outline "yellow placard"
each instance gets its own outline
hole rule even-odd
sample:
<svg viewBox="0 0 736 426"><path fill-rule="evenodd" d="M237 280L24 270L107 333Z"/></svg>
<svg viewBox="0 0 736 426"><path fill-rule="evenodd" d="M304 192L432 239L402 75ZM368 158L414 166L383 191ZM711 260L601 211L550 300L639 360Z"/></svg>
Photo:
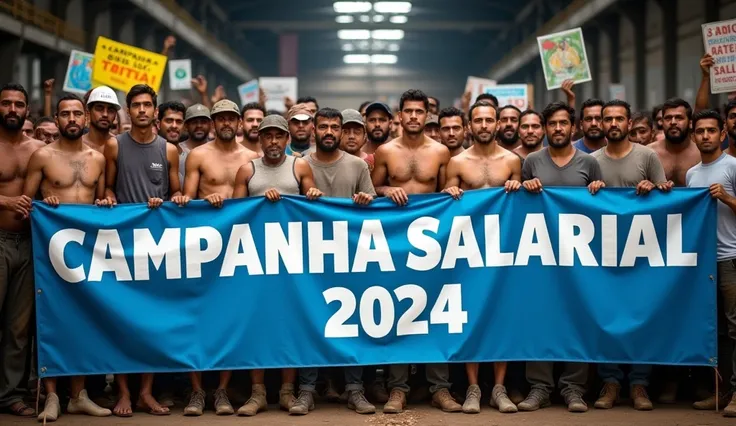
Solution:
<svg viewBox="0 0 736 426"><path fill-rule="evenodd" d="M115 89L127 92L136 84L148 84L158 93L164 73L167 60L166 56L122 43L103 37L98 37L94 54L93 79L96 83L109 86Z"/></svg>

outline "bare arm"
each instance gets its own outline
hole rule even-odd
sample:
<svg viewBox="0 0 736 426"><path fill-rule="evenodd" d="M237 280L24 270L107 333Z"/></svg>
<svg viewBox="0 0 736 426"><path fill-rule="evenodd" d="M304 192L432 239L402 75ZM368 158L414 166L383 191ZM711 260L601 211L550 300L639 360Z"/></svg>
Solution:
<svg viewBox="0 0 736 426"><path fill-rule="evenodd" d="M694 112L700 111L708 108L710 99L710 70L714 62L714 61L711 55L706 53L700 60L701 76L701 83L696 96Z"/></svg>
<svg viewBox="0 0 736 426"><path fill-rule="evenodd" d="M103 198L110 198L115 205L117 202L115 191L117 169L118 145L116 139L109 139L105 146L105 159L106 163L105 168L105 193Z"/></svg>
<svg viewBox="0 0 736 426"><path fill-rule="evenodd" d="M312 170L307 161L303 159L297 158L295 161L295 168L297 176L300 182L300 191L302 195L306 195L310 188L316 188L315 184Z"/></svg>
<svg viewBox="0 0 736 426"><path fill-rule="evenodd" d="M514 154L508 158L510 158L509 164L512 172L509 180L513 180L521 182L521 169L522 171L521 161L520 157Z"/></svg>
<svg viewBox="0 0 736 426"><path fill-rule="evenodd" d="M374 155L374 168L371 174L371 178L375 189L378 196L385 196L385 191L391 187L386 185L388 176L387 152L386 151L385 146L380 146L376 151Z"/></svg>
<svg viewBox="0 0 736 426"><path fill-rule="evenodd" d="M43 177L43 170L45 162L48 156L45 150L36 150L31 156L28 167L26 178L24 183L23 194L31 199L38 193Z"/></svg>
<svg viewBox="0 0 736 426"><path fill-rule="evenodd" d="M235 185L233 193L232 198L244 198L249 196L248 191L248 187L247 183L252 176L252 163L249 162L240 167L236 175L235 181Z"/></svg>
<svg viewBox="0 0 736 426"><path fill-rule="evenodd" d="M198 188L200 177L200 172L199 168L200 164L199 154L196 149L191 151L187 157L185 167L186 173L184 181L184 195L192 199L197 197Z"/></svg>
<svg viewBox="0 0 736 426"><path fill-rule="evenodd" d="M100 155L95 157L96 158L101 168L100 176L98 178L95 194L95 200L101 200L105 199L106 188L105 185L105 165L106 161L104 155Z"/></svg>
<svg viewBox="0 0 736 426"><path fill-rule="evenodd" d="M178 151L173 144L167 143L167 160L169 164L169 187L170 197L172 198L176 196L181 195L181 184L179 180L179 162Z"/></svg>
<svg viewBox="0 0 736 426"><path fill-rule="evenodd" d="M54 87L55 79L49 79L43 82L44 90L44 116L52 116L52 99Z"/></svg>
<svg viewBox="0 0 736 426"><path fill-rule="evenodd" d="M449 149L442 145L440 153L441 155L441 161L438 173L438 190L440 191L445 188L447 167L451 157L450 154Z"/></svg>
<svg viewBox="0 0 736 426"><path fill-rule="evenodd" d="M210 99L207 94L207 90L208 84L206 79L203 75L199 75L192 80L192 85L197 91L200 94L202 106L203 105L211 110L212 104Z"/></svg>
<svg viewBox="0 0 736 426"><path fill-rule="evenodd" d="M447 189L453 187L460 187L461 183L460 172L461 168L459 164L460 161L454 158L449 161L447 168L446 176L446 180L443 189Z"/></svg>

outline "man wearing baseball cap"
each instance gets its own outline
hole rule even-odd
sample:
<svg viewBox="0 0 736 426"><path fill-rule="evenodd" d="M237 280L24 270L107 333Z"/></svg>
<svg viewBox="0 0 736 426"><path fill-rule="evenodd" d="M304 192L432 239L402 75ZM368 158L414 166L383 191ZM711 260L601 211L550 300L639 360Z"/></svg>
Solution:
<svg viewBox="0 0 736 426"><path fill-rule="evenodd" d="M368 164L369 170L373 170L374 160L374 154L368 154L362 150L367 141L366 134L366 127L362 116L359 111L352 109L347 109L342 111L342 133L340 141L340 149L348 154L356 156L362 159Z"/></svg>
<svg viewBox="0 0 736 426"><path fill-rule="evenodd" d="M386 104L379 102L373 102L366 107L365 114L366 133L368 141L362 149L368 154L372 154L384 143L389 139L390 131L390 124L393 117L391 110Z"/></svg>
<svg viewBox="0 0 736 426"><path fill-rule="evenodd" d="M83 143L104 154L105 145L109 142L115 139L111 132L116 120L118 112L121 108L115 92L110 87L104 86L99 86L90 92L86 102L86 107L89 114L90 120L89 132L82 137Z"/></svg>
<svg viewBox="0 0 736 426"><path fill-rule="evenodd" d="M215 128L215 139L190 151L185 166L186 172L184 194L171 200L181 206L185 206L191 199L204 199L217 208L222 207L224 200L232 198L236 174L240 167L259 156L236 142L236 134L241 122L239 107L232 101L224 99L214 104L210 115ZM192 391L189 403L184 410L184 414L190 416L201 416L204 410L206 394L202 386L202 372L190 372ZM232 415L234 411L227 394L227 388L232 375L232 371L221 371L219 377L219 385L214 394L214 407L217 415ZM187 111L188 119L204 118L204 110L193 106Z"/></svg>
<svg viewBox="0 0 736 426"><path fill-rule="evenodd" d="M207 142L209 134L211 130L212 123L209 109L205 106L201 104L195 104L187 108L185 115L185 127L187 130L188 136L188 140L182 144L183 151L189 151L202 145Z"/></svg>
<svg viewBox="0 0 736 426"><path fill-rule="evenodd" d="M269 201L276 202L280 200L282 195L304 195L312 201L322 196L322 192L316 188L312 171L309 164L305 159L286 154L286 148L289 141L289 123L280 115L273 114L265 117L259 126L259 140L263 154L240 167L235 178L234 198L265 196ZM238 411L239 416L253 416L266 409L265 369L251 370L252 393L250 398ZM294 394L294 384L296 380L296 369L286 368L281 370L282 384L279 394L279 404L281 409L288 411L293 407L296 401Z"/></svg>
<svg viewBox="0 0 736 426"><path fill-rule="evenodd" d="M287 114L288 125L291 138L291 142L286 148L286 155L290 155L304 157L314 151L311 141L314 131L314 126L311 112L306 104L297 104L290 108Z"/></svg>
<svg viewBox="0 0 736 426"><path fill-rule="evenodd" d="M425 123L425 135L435 141L440 142L440 126L438 116L434 114L428 114Z"/></svg>

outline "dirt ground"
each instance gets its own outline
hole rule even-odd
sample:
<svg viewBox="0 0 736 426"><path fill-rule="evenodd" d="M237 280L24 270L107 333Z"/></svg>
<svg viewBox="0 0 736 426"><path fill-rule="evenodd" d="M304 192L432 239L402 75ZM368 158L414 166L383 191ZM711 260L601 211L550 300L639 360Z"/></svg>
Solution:
<svg viewBox="0 0 736 426"><path fill-rule="evenodd" d="M359 415L352 412L344 406L333 404L320 404L309 416L295 417L281 411L274 405L270 406L268 411L251 418L233 416L219 417L210 412L199 418L184 417L181 413L181 409L174 409L172 416L156 417L143 413L136 413L134 417L125 419L112 417L99 419L76 415L64 415L54 424L63 425L98 425L102 426L121 425L230 425L241 424L279 426L296 425L321 425L332 424L342 426L356 425L365 426L443 426L482 425L497 426L547 425L558 426L601 425L622 426L639 425L644 426L661 425L696 426L736 424L736 419L727 419L718 413L697 411L685 405L658 407L653 412L638 412L627 406L616 407L612 410L600 410L592 409L586 414L570 414L561 406L556 406L531 413L501 414L489 407L484 407L479 415L468 415L460 413L444 413L427 405L411 406L405 413L398 415L386 415L379 413L372 415ZM0 425L9 426L34 424L35 420L19 418L3 414L0 418Z"/></svg>

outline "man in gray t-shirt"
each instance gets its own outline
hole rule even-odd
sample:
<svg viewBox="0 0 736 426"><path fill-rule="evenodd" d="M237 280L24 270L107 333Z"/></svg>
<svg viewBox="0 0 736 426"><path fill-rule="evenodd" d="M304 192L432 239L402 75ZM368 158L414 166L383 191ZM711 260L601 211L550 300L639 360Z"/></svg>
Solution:
<svg viewBox="0 0 736 426"><path fill-rule="evenodd" d="M597 161L593 157L574 148L571 144L571 135L574 124L574 110L563 102L554 102L546 107L543 114L549 146L540 151L529 154L522 168L523 186L528 192L540 193L543 186L572 186L585 187L593 182L601 180L601 171ZM518 405L520 411L533 411L550 405L550 395L554 388L553 362L526 362L526 377L531 386L531 390L527 398ZM570 412L585 412L588 408L583 398L588 377L588 364L567 362L558 385Z"/></svg>

